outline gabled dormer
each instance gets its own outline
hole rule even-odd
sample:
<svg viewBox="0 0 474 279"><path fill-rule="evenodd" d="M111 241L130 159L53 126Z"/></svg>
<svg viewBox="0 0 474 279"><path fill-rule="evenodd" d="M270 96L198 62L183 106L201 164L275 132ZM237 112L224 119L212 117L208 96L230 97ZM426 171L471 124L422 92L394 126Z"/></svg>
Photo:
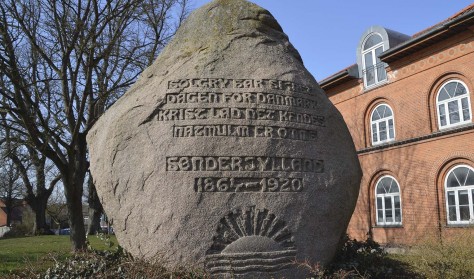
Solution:
<svg viewBox="0 0 474 279"><path fill-rule="evenodd" d="M386 70L387 64L381 61L379 57L383 52L401 43L410 39L410 36L376 25L367 29L362 35L359 41L358 47L356 52L358 72L359 78L363 79L365 89L369 89L378 86L387 82L387 75Z"/></svg>

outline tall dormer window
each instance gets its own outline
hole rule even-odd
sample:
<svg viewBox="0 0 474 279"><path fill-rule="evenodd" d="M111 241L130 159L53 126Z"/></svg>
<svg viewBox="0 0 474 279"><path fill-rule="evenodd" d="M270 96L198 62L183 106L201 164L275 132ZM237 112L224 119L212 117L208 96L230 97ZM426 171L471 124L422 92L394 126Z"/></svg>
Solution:
<svg viewBox="0 0 474 279"><path fill-rule="evenodd" d="M381 82L386 80L385 64L380 60L378 56L384 51L384 45L382 36L376 33L372 33L365 41L363 45L362 55L364 84L366 88L373 86Z"/></svg>

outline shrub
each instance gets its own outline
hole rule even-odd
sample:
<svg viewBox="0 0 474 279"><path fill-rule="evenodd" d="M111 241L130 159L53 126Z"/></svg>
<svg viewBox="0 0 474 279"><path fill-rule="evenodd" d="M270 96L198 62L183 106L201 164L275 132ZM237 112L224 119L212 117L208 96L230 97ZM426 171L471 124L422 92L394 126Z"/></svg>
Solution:
<svg viewBox="0 0 474 279"><path fill-rule="evenodd" d="M459 235L441 240L434 238L426 239L413 247L409 257L410 264L421 274L428 278L458 279L463 278L474 278L474 236L468 231Z"/></svg>
<svg viewBox="0 0 474 279"><path fill-rule="evenodd" d="M8 238L9 237L20 237L27 236L32 234L32 228L30 225L26 224L13 224L10 230L6 233L5 233L4 237Z"/></svg>
<svg viewBox="0 0 474 279"><path fill-rule="evenodd" d="M305 263L302 265L310 270L312 278L317 279L338 279L361 278L422 278L420 275L412 271L409 265L401 261L393 259L385 252L381 245L369 238L365 241L358 241L346 235L343 240L343 242L332 263L324 267L318 264L312 265Z"/></svg>
<svg viewBox="0 0 474 279"><path fill-rule="evenodd" d="M47 270L45 274L40 275L39 278L45 279L56 278L147 278L176 278L189 279L194 278L207 278L203 272L186 270L185 268L173 270L169 270L160 264L158 260L154 261L149 261L133 259L130 255L123 251L124 250L120 248L115 251L90 251L86 253L81 253L77 254L65 261L57 263L54 267Z"/></svg>

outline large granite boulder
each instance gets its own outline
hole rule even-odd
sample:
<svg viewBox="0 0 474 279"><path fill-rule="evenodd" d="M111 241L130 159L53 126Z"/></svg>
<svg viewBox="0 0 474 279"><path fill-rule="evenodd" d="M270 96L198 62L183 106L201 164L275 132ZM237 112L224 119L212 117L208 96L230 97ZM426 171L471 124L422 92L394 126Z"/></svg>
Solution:
<svg viewBox="0 0 474 279"><path fill-rule="evenodd" d="M253 278L281 277L296 278L306 273L294 263L306 261L326 263L331 260L350 219L357 199L361 172L351 137L342 117L303 65L301 58L270 13L256 5L243 0L216 0L193 12L152 66L147 69L129 91L100 118L88 135L91 169L98 192L108 216L112 218L115 231L120 244L134 256L148 258L159 255L167 265L192 265L205 268L214 275Z"/></svg>

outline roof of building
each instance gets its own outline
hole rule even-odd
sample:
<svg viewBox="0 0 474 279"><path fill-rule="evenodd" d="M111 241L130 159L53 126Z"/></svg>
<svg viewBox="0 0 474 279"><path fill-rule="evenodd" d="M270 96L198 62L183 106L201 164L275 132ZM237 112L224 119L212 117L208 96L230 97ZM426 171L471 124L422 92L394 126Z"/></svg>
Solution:
<svg viewBox="0 0 474 279"><path fill-rule="evenodd" d="M384 62L389 63L422 49L458 32L459 30L464 28L474 22L474 3L473 3L455 14L444 20L411 36L409 39L385 51L380 55L380 59ZM355 66L357 72L357 64L354 64L324 79L319 82L320 86L324 89L334 86L350 79L358 78L358 75L353 75Z"/></svg>
<svg viewBox="0 0 474 279"><path fill-rule="evenodd" d="M327 88L340 83L341 82L349 80L358 78L358 68L357 64L352 64L354 65L349 66L338 72L324 79L319 82L320 86L323 87Z"/></svg>
<svg viewBox="0 0 474 279"><path fill-rule="evenodd" d="M419 32L415 33L412 37L413 38L415 38L423 35L434 29L438 26L444 24L445 24L463 15L473 11L474 9L474 3L466 7L460 11L446 19L438 23Z"/></svg>
<svg viewBox="0 0 474 279"><path fill-rule="evenodd" d="M440 41L456 33L474 22L474 4L472 4L445 20L439 23L413 35L410 39L404 42L399 45L389 49L384 52L379 56L382 61L389 63Z"/></svg>

